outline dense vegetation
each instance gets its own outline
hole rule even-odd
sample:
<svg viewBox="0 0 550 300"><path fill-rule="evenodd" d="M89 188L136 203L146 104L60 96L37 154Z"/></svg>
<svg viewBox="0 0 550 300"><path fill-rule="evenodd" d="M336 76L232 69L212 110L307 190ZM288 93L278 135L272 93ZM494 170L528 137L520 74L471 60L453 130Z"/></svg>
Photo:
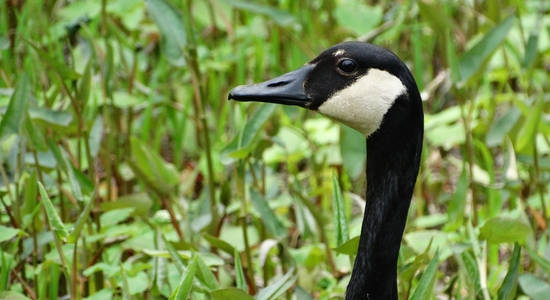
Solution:
<svg viewBox="0 0 550 300"><path fill-rule="evenodd" d="M425 140L422 164L399 259L399 295L406 299L506 299L549 299L550 256L548 222L550 215L550 1L529 0L445 1L273 0L74 0L0 0L0 299L253 299L342 299L348 281L360 229L365 186L365 140L357 132L300 108L227 102L228 89L240 84L262 81L297 68L334 43L356 38L390 48L407 63L415 76L425 102Z"/></svg>

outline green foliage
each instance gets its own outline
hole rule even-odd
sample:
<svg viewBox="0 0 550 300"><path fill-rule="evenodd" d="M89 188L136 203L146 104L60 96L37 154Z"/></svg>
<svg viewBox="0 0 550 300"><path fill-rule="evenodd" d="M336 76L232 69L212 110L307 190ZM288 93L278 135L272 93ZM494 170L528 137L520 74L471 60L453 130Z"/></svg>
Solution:
<svg viewBox="0 0 550 300"><path fill-rule="evenodd" d="M434 299L434 294L453 299L546 299L550 289L549 231L550 133L550 4L545 1L369 1L350 0L266 1L103 0L39 1L0 1L0 299L338 299L343 296L357 249L364 204L365 139L358 132L300 108L227 102L228 91L234 86L268 79L301 66L328 46L346 40L359 39L389 48L405 61L417 79L425 105L425 139L422 164L400 253L398 289L401 299Z"/></svg>

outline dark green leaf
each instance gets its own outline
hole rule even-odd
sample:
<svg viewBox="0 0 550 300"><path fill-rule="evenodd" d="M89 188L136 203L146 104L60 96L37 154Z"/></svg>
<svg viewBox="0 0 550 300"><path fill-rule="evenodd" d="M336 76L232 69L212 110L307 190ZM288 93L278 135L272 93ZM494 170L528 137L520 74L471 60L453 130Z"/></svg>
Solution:
<svg viewBox="0 0 550 300"><path fill-rule="evenodd" d="M506 38L514 20L514 16L512 15L502 22L498 24L493 28L475 45L459 59L459 66L462 81L466 81L480 69L485 60L491 56L491 55Z"/></svg>
<svg viewBox="0 0 550 300"><path fill-rule="evenodd" d="M515 299L517 286L518 284L520 256L521 248L517 242L514 246L514 250L509 265L508 271L500 288L498 291L498 300L502 300Z"/></svg>
<svg viewBox="0 0 550 300"><path fill-rule="evenodd" d="M170 296L169 300L185 300L189 299L189 296L195 275L196 269L196 261L192 260L188 267L184 271L181 277L181 282Z"/></svg>
<svg viewBox="0 0 550 300"><path fill-rule="evenodd" d="M223 0L221 1L237 9L246 11L257 14L261 14L269 17L280 26L288 26L296 23L294 16L280 9L258 3L246 1L238 0Z"/></svg>
<svg viewBox="0 0 550 300"><path fill-rule="evenodd" d="M438 251L437 249L433 258L428 265L415 291L410 299L413 300L431 300L433 296L434 287L437 276L437 269L439 262L439 258Z"/></svg>
<svg viewBox="0 0 550 300"><path fill-rule="evenodd" d="M67 237L68 233L63 223L59 217L52 202L51 201L41 182L38 182L39 191L41 196L43 206L44 206L50 227L51 227L58 237L63 238Z"/></svg>
<svg viewBox="0 0 550 300"><path fill-rule="evenodd" d="M35 50L43 62L50 66L61 78L65 80L74 80L78 79L82 76L76 72L71 68L64 63L60 62L45 52L37 46L31 42L27 43Z"/></svg>
<svg viewBox="0 0 550 300"><path fill-rule="evenodd" d="M336 245L341 245L346 242L349 238L348 222L345 213L344 203L339 184L336 174L333 169L332 175L333 191L333 205L334 213L335 231Z"/></svg>
<svg viewBox="0 0 550 300"><path fill-rule="evenodd" d="M28 99L31 97L31 84L27 74L23 74L19 79L12 95L7 109L0 123L0 142L6 138L14 134L18 134L24 118Z"/></svg>
<svg viewBox="0 0 550 300"><path fill-rule="evenodd" d="M234 268L235 272L235 279L237 288L239 288L245 291L247 291L247 286L243 268L240 257L240 253L235 249L234 254L234 260L235 264Z"/></svg>

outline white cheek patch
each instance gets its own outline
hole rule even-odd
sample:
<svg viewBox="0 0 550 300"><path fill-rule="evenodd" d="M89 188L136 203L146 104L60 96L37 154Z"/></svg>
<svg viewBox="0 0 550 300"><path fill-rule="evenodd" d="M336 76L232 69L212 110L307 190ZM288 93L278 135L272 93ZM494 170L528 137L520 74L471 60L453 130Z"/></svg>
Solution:
<svg viewBox="0 0 550 300"><path fill-rule="evenodd" d="M346 52L345 51L344 49L340 49L338 50L332 54L336 57L342 55Z"/></svg>
<svg viewBox="0 0 550 300"><path fill-rule="evenodd" d="M337 92L328 99L318 108L318 112L326 116L336 120L359 131L367 137L379 128L386 113L398 97L402 95L406 92L406 88L403 84L400 79L386 71L375 69L370 69L367 74L362 76L351 85Z"/></svg>

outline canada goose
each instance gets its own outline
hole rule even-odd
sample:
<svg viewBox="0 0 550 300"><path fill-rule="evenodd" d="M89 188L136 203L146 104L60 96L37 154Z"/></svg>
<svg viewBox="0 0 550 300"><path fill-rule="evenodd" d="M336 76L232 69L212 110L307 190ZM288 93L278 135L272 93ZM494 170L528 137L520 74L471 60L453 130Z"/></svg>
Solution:
<svg viewBox="0 0 550 300"><path fill-rule="evenodd" d="M366 203L358 251L345 299L398 299L397 288L397 260L410 203L420 164L423 135L423 111L421 99L415 80L407 67L395 54L381 47L361 42L345 42L329 48L301 68L271 80L258 84L235 87L227 98L239 101L256 101L300 106L320 113L357 130L366 137L367 157L366 177L367 181Z"/></svg>

